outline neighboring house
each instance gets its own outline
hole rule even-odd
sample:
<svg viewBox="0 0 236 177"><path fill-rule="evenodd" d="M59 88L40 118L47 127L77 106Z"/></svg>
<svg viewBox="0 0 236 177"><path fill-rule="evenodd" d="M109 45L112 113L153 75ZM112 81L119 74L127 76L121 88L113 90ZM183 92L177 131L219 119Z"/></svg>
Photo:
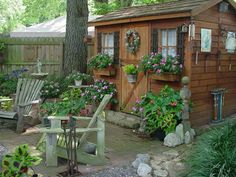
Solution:
<svg viewBox="0 0 236 177"><path fill-rule="evenodd" d="M62 16L55 19L45 22L28 27L21 28L14 31L10 33L10 37L65 37L66 27L66 16ZM94 37L94 27L90 26L92 27L88 27L88 35ZM93 20L100 16L89 16L89 21Z"/></svg>
<svg viewBox="0 0 236 177"><path fill-rule="evenodd" d="M133 84L128 83L121 66L132 63L138 64L142 56L154 52L160 51L166 55L174 55L179 54L184 60L184 71L182 76L189 76L191 80L190 87L192 93L193 109L191 113L191 121L194 126L207 124L213 116L214 108L213 97L210 92L215 88L226 88L228 91L225 96L224 101L223 115L226 116L236 112L236 57L235 50L230 49L226 50L225 38L231 31L234 36L236 33L236 5L235 1L231 0L226 1L222 0L181 0L153 5L132 7L126 8L110 13L90 22L90 26L95 26L96 34L96 47L97 53L106 52L112 55L116 64L116 75L111 77L96 76L116 83L118 91L119 108L126 112L131 112L131 109L135 102L136 98L142 96L148 91L158 92L165 84L180 90L181 86L180 82L154 80L149 74L140 73L137 82ZM125 43L125 37L128 30L134 30L140 35L140 43L139 50L134 54L127 51ZM230 43L234 45L232 41L235 41L235 36Z"/></svg>

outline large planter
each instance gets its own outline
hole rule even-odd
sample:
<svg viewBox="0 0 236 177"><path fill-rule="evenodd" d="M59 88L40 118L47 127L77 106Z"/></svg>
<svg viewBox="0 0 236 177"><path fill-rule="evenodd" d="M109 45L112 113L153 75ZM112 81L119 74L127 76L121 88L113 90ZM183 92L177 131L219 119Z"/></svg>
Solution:
<svg viewBox="0 0 236 177"><path fill-rule="evenodd" d="M154 80L165 81L180 81L181 77L179 74L167 73L156 74L152 73L151 75L150 73L150 78Z"/></svg>
<svg viewBox="0 0 236 177"><path fill-rule="evenodd" d="M127 74L127 79L129 83L135 83L137 80L137 75L133 75Z"/></svg>
<svg viewBox="0 0 236 177"><path fill-rule="evenodd" d="M74 80L75 86L81 86L82 84L82 80L75 80L77 79Z"/></svg>
<svg viewBox="0 0 236 177"><path fill-rule="evenodd" d="M109 76L113 76L117 73L116 72L115 68L111 68L113 67L109 68L99 69L93 69L93 73L94 75Z"/></svg>

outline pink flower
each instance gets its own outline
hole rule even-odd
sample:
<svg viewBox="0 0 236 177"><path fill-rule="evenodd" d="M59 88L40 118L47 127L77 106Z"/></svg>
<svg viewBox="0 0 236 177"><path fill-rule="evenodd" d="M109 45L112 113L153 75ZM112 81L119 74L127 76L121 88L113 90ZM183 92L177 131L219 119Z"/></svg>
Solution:
<svg viewBox="0 0 236 177"><path fill-rule="evenodd" d="M159 74L161 73L161 69L159 69L155 72Z"/></svg>
<svg viewBox="0 0 236 177"><path fill-rule="evenodd" d="M136 107L132 107L132 110L136 112L137 110L137 108Z"/></svg>

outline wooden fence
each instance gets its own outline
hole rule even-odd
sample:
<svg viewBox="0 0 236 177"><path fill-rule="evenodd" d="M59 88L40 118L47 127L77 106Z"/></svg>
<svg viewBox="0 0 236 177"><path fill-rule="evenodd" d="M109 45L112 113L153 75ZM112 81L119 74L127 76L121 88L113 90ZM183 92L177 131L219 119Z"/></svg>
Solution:
<svg viewBox="0 0 236 177"><path fill-rule="evenodd" d="M1 38L0 41L5 43L7 49L4 56L4 64L0 65L0 69L1 73L8 73L16 69L23 68L28 68L30 73L36 72L36 62L39 57L43 65L42 71L51 74L61 75L63 72L64 50L64 38L53 38ZM88 58L92 57L94 53L94 43L88 43Z"/></svg>

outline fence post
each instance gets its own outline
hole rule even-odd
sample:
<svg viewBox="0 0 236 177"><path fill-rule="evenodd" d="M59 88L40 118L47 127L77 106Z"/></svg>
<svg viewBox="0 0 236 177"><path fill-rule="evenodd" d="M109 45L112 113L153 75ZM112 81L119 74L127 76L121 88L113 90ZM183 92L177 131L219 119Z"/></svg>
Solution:
<svg viewBox="0 0 236 177"><path fill-rule="evenodd" d="M189 105L191 94L191 92L188 86L189 86L190 81L189 77L185 76L186 77L183 77L181 81L183 85L182 89L180 91L180 96L183 100L184 106L182 114L182 122L184 129L184 133L186 133L186 132L191 130L190 118L189 113Z"/></svg>

